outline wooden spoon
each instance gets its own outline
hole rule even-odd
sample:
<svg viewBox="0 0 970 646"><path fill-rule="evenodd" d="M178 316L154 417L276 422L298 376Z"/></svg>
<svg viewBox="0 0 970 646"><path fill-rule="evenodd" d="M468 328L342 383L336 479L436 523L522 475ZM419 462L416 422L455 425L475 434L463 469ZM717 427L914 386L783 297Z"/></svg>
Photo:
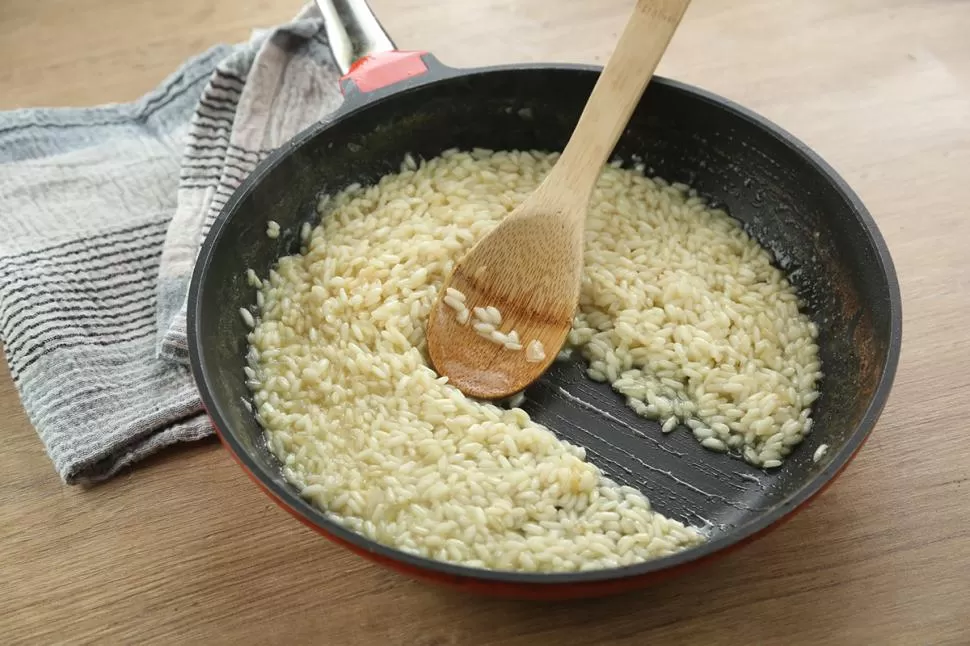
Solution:
<svg viewBox="0 0 970 646"><path fill-rule="evenodd" d="M472 248L456 266L432 308L427 328L428 352L435 369L468 396L487 399L506 397L523 389L547 370L566 340L578 303L583 262L584 225L590 196L602 170L616 144L689 4L689 0L639 0L612 55L599 77L577 125L561 157L536 191ZM491 306L499 311L502 322L494 328L502 336L517 332L518 344L497 342L488 325L489 316L477 317L474 310ZM541 343L543 357L538 360L534 341Z"/></svg>

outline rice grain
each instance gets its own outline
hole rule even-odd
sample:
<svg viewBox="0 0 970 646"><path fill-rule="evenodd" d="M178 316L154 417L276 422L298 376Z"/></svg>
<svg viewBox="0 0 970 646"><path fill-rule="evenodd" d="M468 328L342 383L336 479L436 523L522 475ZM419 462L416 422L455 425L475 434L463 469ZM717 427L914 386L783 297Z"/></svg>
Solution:
<svg viewBox="0 0 970 646"><path fill-rule="evenodd" d="M818 446L813 455L813 462L818 463L824 457L827 452L829 448L827 444L822 444Z"/></svg>
<svg viewBox="0 0 970 646"><path fill-rule="evenodd" d="M526 361L536 363L543 361L546 357L544 348L542 342L537 339L533 339L526 347Z"/></svg>

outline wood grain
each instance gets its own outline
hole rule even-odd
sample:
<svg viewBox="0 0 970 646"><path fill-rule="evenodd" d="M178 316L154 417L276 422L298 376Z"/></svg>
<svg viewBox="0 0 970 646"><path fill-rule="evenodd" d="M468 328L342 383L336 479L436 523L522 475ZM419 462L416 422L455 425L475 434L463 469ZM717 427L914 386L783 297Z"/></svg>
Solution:
<svg viewBox="0 0 970 646"><path fill-rule="evenodd" d="M719 92L764 114L806 141L842 172L874 214L896 261L904 298L904 351L893 395L871 440L842 478L807 510L769 536L704 570L652 590L616 599L548 606L486 600L442 592L386 572L321 540L274 506L212 441L171 451L91 491L63 486L55 475L5 373L0 381L3 447L0 451L0 638L4 643L299 643L436 645L495 644L957 644L970 644L970 445L966 440L970 410L970 216L970 3L957 0L694 0L661 66L661 73ZM297 4L261 0L3 0L0 11L0 108L132 100L158 82L185 58L215 42L242 40L250 27L272 24L296 13ZM602 61L633 4L628 0L373 0L376 11L400 47L429 48L454 65L541 60Z"/></svg>

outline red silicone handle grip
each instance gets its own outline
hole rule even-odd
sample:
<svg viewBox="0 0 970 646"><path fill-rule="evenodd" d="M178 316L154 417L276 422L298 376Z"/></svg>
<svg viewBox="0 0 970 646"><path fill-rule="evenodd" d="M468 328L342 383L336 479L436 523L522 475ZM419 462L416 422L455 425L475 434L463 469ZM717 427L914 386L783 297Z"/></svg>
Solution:
<svg viewBox="0 0 970 646"><path fill-rule="evenodd" d="M429 70L422 56L428 52L418 51L389 51L361 57L351 67L347 74L342 77L340 87L344 88L346 80L352 82L358 90L365 93L373 91L413 77L420 76Z"/></svg>

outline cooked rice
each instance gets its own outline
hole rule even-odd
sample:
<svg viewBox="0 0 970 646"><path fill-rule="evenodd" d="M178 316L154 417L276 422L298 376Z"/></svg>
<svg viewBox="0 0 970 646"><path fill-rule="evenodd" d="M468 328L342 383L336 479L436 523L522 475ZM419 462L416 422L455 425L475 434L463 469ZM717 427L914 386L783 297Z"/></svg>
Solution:
<svg viewBox="0 0 970 646"><path fill-rule="evenodd" d="M502 324L502 316L500 312L496 307L492 306L487 306L485 309L486 313L487 311L488 319L497 327Z"/></svg>
<svg viewBox="0 0 970 646"><path fill-rule="evenodd" d="M543 361L546 357L544 347L541 341L537 339L533 339L526 347L526 361L535 363Z"/></svg>
<svg viewBox="0 0 970 646"><path fill-rule="evenodd" d="M464 293L457 289L450 287L448 287L446 291L446 295L462 303L466 303L466 297Z"/></svg>
<svg viewBox="0 0 970 646"><path fill-rule="evenodd" d="M444 297L443 302L449 307L459 313L467 309L463 302L457 299L450 295Z"/></svg>
<svg viewBox="0 0 970 646"><path fill-rule="evenodd" d="M271 220L267 222L267 227L266 234L269 238L274 239L278 238L280 231L280 225L275 221Z"/></svg>
<svg viewBox="0 0 970 646"><path fill-rule="evenodd" d="M703 540L697 532L652 510L641 492L615 484L584 459L586 453L531 421L526 412L471 400L432 371L427 360L424 327L440 286L461 256L536 187L558 156L532 152L451 151L419 165L412 160L371 188L353 186L330 199L327 217L308 235L305 254L283 257L263 285L263 308L249 340L250 385L269 448L283 461L285 477L332 519L375 540L412 553L476 567L536 571L565 571L613 567L675 553ZM753 464L776 467L805 428L818 367L814 325L798 312L796 295L765 253L730 218L677 187L611 166L605 169L590 206L581 310L569 339L590 362L589 375L612 383L639 414L673 424L695 421L694 435L712 450L738 449ZM476 332L496 332L501 313L476 310Z"/></svg>
<svg viewBox="0 0 970 646"><path fill-rule="evenodd" d="M511 351L519 351L524 348L520 342L518 332L514 330L505 333L498 329L502 322L502 318L498 309L492 306L474 307L472 311L478 322L472 325L478 335ZM443 300L445 304L456 311L456 316L460 324L465 324L468 319L468 310L464 302L464 295L449 287ZM450 292L461 294L461 302Z"/></svg>
<svg viewBox="0 0 970 646"><path fill-rule="evenodd" d="M827 452L829 448L827 444L820 444L817 448L813 455L813 462L817 463L824 457Z"/></svg>
<svg viewBox="0 0 970 646"><path fill-rule="evenodd" d="M489 322L480 322L473 324L473 328L478 334L487 339L492 340L492 333L495 332L495 328L493 324Z"/></svg>
<svg viewBox="0 0 970 646"><path fill-rule="evenodd" d="M255 320L252 314L248 309L244 308L240 308L239 312L241 317L246 324L250 328L254 328L256 324L255 325Z"/></svg>
<svg viewBox="0 0 970 646"><path fill-rule="evenodd" d="M585 272L579 310L568 340L589 362L588 375L595 380L609 382L641 416L661 420L673 415L683 423L695 420L712 433L693 431L704 446L720 452L722 444L742 451L749 463L770 468L765 462L780 462L811 428L810 407L819 394L814 388L821 375L815 324L800 310L798 296L780 269L771 264L771 256L743 231L739 223L689 191L687 187L644 177L638 172L609 167L602 175L591 204L585 244Z"/></svg>

